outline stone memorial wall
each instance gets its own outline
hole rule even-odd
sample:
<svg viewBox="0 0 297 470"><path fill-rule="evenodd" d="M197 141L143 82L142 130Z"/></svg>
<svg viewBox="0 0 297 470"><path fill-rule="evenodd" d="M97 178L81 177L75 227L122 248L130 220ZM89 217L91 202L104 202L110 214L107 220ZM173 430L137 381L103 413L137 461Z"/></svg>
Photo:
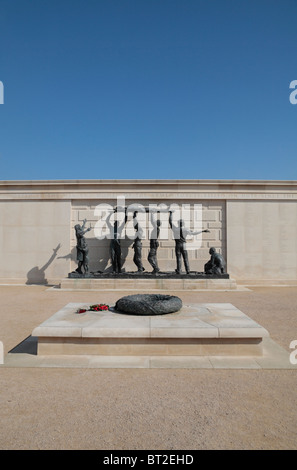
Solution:
<svg viewBox="0 0 297 470"><path fill-rule="evenodd" d="M147 207L151 204L164 204L168 207L174 204L201 207L201 229L208 229L209 233L203 233L201 247L193 249L188 249L191 270L202 271L205 263L209 258L209 247L215 247L226 259L228 273L240 283L297 284L297 181L275 181L183 180L64 180L60 181L0 181L0 248L1 252L0 283L58 283L76 268L76 244L74 226L85 219L94 228L98 220L95 211L97 206L104 203L116 207L118 197L125 197L126 206L137 203ZM86 235L89 248L90 270L110 271L109 239L98 239L92 229ZM158 253L159 266L163 270L175 270L174 240L168 227L168 238L161 238ZM124 269L134 271L132 240L126 238L122 243ZM146 237L143 241L143 264L148 273L152 269L147 261L150 226L146 227ZM190 215L185 217L185 223L192 228L195 224L195 211L190 211ZM163 229L168 224L164 218Z"/></svg>

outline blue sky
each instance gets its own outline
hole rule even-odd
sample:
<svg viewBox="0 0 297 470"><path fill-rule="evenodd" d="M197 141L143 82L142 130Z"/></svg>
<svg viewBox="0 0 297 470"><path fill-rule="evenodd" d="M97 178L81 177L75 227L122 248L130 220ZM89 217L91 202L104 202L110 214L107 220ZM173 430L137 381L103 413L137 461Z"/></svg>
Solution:
<svg viewBox="0 0 297 470"><path fill-rule="evenodd" d="M0 180L91 179L297 179L297 106L290 103L290 82L297 79L297 0L0 0L0 79L4 86L4 104L0 104Z"/></svg>

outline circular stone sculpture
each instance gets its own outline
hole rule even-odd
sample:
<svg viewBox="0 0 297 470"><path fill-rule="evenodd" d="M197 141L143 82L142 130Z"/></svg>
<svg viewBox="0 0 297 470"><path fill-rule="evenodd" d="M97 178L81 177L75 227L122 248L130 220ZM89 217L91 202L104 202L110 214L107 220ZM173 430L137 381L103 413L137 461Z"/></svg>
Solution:
<svg viewBox="0 0 297 470"><path fill-rule="evenodd" d="M177 312L182 308L182 302L180 298L175 296L156 294L137 294L123 297L118 300L115 305L116 310L123 313L135 315L160 315Z"/></svg>

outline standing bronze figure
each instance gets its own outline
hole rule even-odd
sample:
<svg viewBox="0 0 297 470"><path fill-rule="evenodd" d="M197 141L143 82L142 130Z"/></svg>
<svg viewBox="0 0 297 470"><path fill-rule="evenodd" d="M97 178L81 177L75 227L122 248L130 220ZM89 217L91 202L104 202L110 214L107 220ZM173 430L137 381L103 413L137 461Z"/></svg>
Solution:
<svg viewBox="0 0 297 470"><path fill-rule="evenodd" d="M143 267L142 260L142 243L143 231L137 220L137 215L138 211L135 211L133 216L133 220L134 228L137 234L137 235L132 246L134 250L134 254L133 261L136 266L137 266L138 270L138 272L142 272L146 269Z"/></svg>
<svg viewBox="0 0 297 470"><path fill-rule="evenodd" d="M190 269L187 250L186 247L186 239L188 235L195 235L199 234L203 232L209 232L209 230L195 231L195 232L188 229L184 227L184 221L180 219L178 222L177 226L174 225L172 219L172 210L169 213L169 225L173 232L175 241L175 250L177 265L177 267L175 271L177 274L181 274L181 259L183 258L184 263L187 275L190 273Z"/></svg>
<svg viewBox="0 0 297 470"><path fill-rule="evenodd" d="M152 211L151 213L151 221L153 228L150 235L150 248L148 256L148 261L151 265L153 269L152 273L156 273L160 271L157 260L157 250L159 246L159 244L158 237L159 239L161 221L158 219L156 220Z"/></svg>
<svg viewBox="0 0 297 470"><path fill-rule="evenodd" d="M112 237L110 243L110 253L112 264L112 269L113 273L121 273L122 269L122 263L121 240L121 235L122 231L127 219L127 217L125 214L123 222L119 226L119 221L115 219L113 227L111 226L110 221L111 213L107 218L107 223L110 228L111 234L112 232ZM115 210L114 213L116 218L117 209Z"/></svg>
<svg viewBox="0 0 297 470"><path fill-rule="evenodd" d="M75 225L75 230L77 242L76 248L77 250L77 254L78 268L75 270L80 274L87 274L89 270L89 263L88 252L89 252L87 244L84 236L86 232L90 231L92 227L90 227L86 229L85 227L86 223L86 219L85 218L82 225L78 224Z"/></svg>

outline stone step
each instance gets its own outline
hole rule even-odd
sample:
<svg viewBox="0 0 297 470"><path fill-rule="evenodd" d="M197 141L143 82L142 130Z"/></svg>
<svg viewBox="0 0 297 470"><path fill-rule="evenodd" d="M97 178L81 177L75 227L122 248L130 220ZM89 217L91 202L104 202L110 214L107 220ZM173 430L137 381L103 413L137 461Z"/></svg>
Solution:
<svg viewBox="0 0 297 470"><path fill-rule="evenodd" d="M108 279L78 278L66 278L61 281L60 288L67 290L121 290L132 291L169 290L207 290L237 290L237 284L235 280L231 278L221 279L189 279L185 278L175 279L161 278L153 277L155 278L138 279L140 278L124 279L112 278Z"/></svg>

